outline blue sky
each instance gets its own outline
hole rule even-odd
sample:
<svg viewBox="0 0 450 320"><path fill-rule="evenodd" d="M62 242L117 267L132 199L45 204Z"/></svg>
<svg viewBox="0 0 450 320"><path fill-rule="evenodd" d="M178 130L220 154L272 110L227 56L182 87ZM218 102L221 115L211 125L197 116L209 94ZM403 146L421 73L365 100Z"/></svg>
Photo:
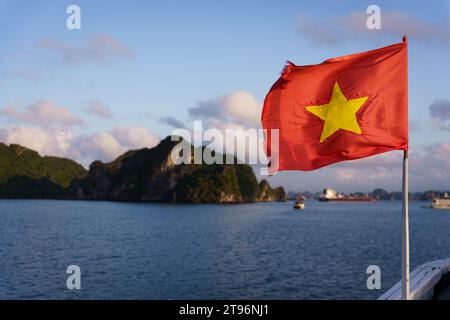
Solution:
<svg viewBox="0 0 450 320"><path fill-rule="evenodd" d="M222 107L218 98L243 91L260 103L288 59L299 65L319 63L328 58L370 49L401 41L402 31L410 33L409 50L411 145L412 155L417 154L417 161L411 160L412 189L418 191L433 187L450 189L448 182L450 165L446 152L450 139L447 114L450 98L450 7L448 1L413 2L409 1L217 1L53 1L10 1L0 0L0 98L0 139L8 143L17 142L37 149L42 153L73 157L87 165L94 157L109 161L116 154L126 149L154 143L160 138L170 134L173 128L160 119L168 116L191 128L190 111L203 103L215 108ZM390 171L400 171L401 160L398 155L386 155L361 162L353 166L342 164L312 173L282 173L271 179L274 184L282 184L293 190L317 190L330 184L345 191L370 190L378 186L393 190L401 188L398 174ZM380 5L382 16L382 29L368 34L354 26L369 4ZM82 30L68 30L65 25L67 8L71 3L81 6ZM319 36L324 33L332 38L318 44ZM438 104L433 120L430 107L436 100ZM430 159L430 151L444 153ZM433 173L425 174L431 164L435 167ZM111 146L106 151L98 147L102 144ZM46 118L44 113L53 111L53 117Z"/></svg>

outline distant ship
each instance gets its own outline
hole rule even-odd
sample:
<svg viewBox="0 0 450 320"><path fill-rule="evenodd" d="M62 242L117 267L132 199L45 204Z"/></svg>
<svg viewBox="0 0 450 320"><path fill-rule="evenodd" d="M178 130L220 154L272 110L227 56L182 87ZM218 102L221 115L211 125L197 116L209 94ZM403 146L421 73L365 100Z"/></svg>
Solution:
<svg viewBox="0 0 450 320"><path fill-rule="evenodd" d="M427 206L427 208L436 209L450 209L450 198L448 195L448 193L445 193L443 198L437 197L439 198L433 198L431 201L429 206Z"/></svg>
<svg viewBox="0 0 450 320"><path fill-rule="evenodd" d="M374 201L376 200L368 195L361 196L345 195L341 194L337 191L330 188L326 188L318 199L320 201L364 201L371 202L369 201Z"/></svg>

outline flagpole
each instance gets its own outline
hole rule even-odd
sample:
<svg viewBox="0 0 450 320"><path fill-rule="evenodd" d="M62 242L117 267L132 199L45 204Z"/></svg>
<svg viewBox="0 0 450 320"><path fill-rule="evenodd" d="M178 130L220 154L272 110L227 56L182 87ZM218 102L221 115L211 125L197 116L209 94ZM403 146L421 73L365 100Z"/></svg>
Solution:
<svg viewBox="0 0 450 320"><path fill-rule="evenodd" d="M409 244L409 210L408 203L409 199L408 180L408 150L404 150L403 165L402 193L403 196L402 201L402 281L402 300L410 300L410 267ZM404 35L402 41L407 45L408 41L407 37L408 36Z"/></svg>
<svg viewBox="0 0 450 320"><path fill-rule="evenodd" d="M402 300L410 300L410 281L409 248L409 227L408 204L409 196L408 189L408 150L404 150L403 167L403 200L402 211L403 215L402 242Z"/></svg>

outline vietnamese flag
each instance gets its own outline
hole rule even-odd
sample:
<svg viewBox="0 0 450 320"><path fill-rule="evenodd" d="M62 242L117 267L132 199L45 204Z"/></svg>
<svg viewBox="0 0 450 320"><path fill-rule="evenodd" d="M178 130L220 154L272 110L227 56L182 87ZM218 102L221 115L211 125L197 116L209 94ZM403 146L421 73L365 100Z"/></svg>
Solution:
<svg viewBox="0 0 450 320"><path fill-rule="evenodd" d="M266 139L266 153L272 162L268 173L284 170L314 170L337 162L362 158L394 150L408 150L408 104L407 65L407 43L405 37L404 42L374 50L330 59L316 65L297 66L289 62L283 71L281 76L272 87L266 97L262 114L262 127L267 130ZM272 135L270 129L278 129L279 139L278 151L272 148Z"/></svg>

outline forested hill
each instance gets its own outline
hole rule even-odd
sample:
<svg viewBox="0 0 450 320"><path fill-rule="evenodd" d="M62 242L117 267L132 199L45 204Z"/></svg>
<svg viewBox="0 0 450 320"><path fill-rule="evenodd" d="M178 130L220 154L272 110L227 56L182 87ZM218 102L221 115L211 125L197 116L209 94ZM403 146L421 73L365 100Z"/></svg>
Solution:
<svg viewBox="0 0 450 320"><path fill-rule="evenodd" d="M41 156L35 151L16 144L6 145L0 142L0 197L4 198L41 197L45 197L61 195L64 190L68 188L74 179L81 179L87 176L88 172L79 164L72 160L63 158Z"/></svg>
<svg viewBox="0 0 450 320"><path fill-rule="evenodd" d="M212 165L200 164L187 164L175 165L171 159L171 152L177 143L167 137L155 147L129 151L109 163L94 161L88 171L72 160L53 157L42 157L35 151L16 145L0 145L0 198L41 198L128 201L205 203L237 203L261 201L277 201L286 199L283 187L271 188L266 180L258 182L251 167L245 164L216 164Z"/></svg>

